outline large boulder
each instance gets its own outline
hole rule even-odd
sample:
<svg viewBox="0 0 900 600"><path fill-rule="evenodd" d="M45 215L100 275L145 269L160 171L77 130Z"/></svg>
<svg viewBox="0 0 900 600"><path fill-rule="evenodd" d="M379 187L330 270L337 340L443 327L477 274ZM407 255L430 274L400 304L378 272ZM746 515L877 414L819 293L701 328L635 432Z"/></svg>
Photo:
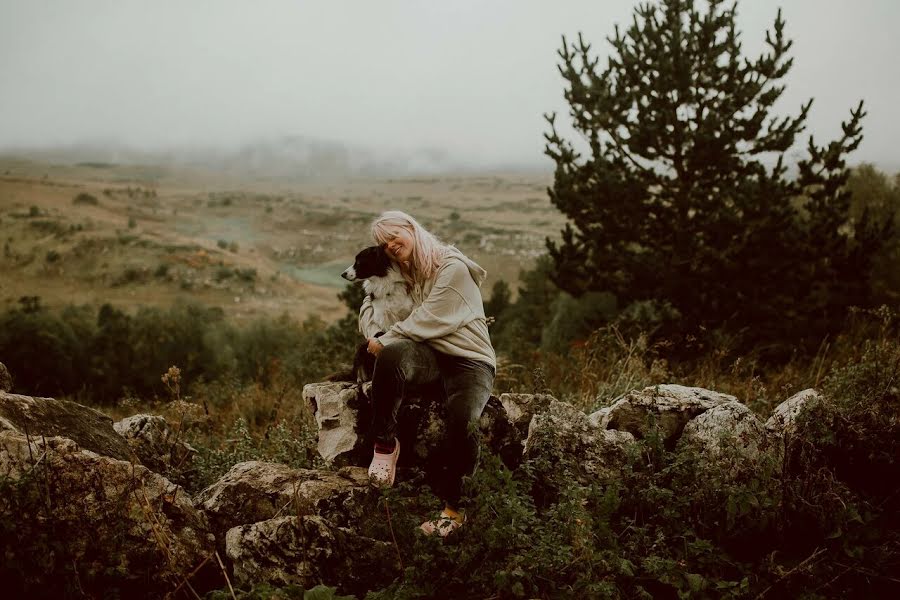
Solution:
<svg viewBox="0 0 900 600"><path fill-rule="evenodd" d="M550 404L557 399L548 394L504 393L498 398L505 412L507 419L519 432L523 440L527 437L530 423L535 414L548 410Z"/></svg>
<svg viewBox="0 0 900 600"><path fill-rule="evenodd" d="M537 414L531 420L524 450L524 458L532 466L537 482L537 494L550 500L561 487L574 482L583 485L608 483L618 478L623 467L628 463L630 454L629 448L635 439L631 433L620 431L603 429L593 424L585 413L566 403L553 400L546 411Z"/></svg>
<svg viewBox="0 0 900 600"><path fill-rule="evenodd" d="M121 435L142 464L154 471L172 477L189 470L193 459L197 451L181 439L181 435L171 428L164 417L155 415L137 414L113 423L114 430Z"/></svg>
<svg viewBox="0 0 900 600"><path fill-rule="evenodd" d="M20 572L24 578L35 576L37 585L54 586L48 578L77 572L76 581L87 596L102 596L108 589L116 589L124 597L161 597L173 591L187 578L200 590L213 574L209 560L214 550L214 539L203 516L183 489L143 466L109 457L80 447L75 441L61 437L37 437L7 430L0 432L0 478L5 489L0 509L11 511L2 519L14 519L18 525L13 531L13 540L4 540L5 554L26 567ZM206 568L191 576L195 569L205 564Z"/></svg>
<svg viewBox="0 0 900 600"><path fill-rule="evenodd" d="M821 400L821 395L814 389L810 388L797 393L777 406L770 417L765 424L766 428L775 435L788 437L794 434L797 429L797 418L805 408Z"/></svg>
<svg viewBox="0 0 900 600"><path fill-rule="evenodd" d="M114 430L111 418L97 410L69 401L50 398L34 397L0 392L0 429L12 430L33 438L48 437L64 437L72 440L82 448L106 456L121 460L136 460L125 440Z"/></svg>
<svg viewBox="0 0 900 600"><path fill-rule="evenodd" d="M665 443L671 447L677 440L688 421L714 407L727 402L734 402L738 400L733 396L701 388L669 384L664 384L630 392L613 402L608 411L598 412L592 421L607 428L628 432L639 438L645 437L652 432L657 432Z"/></svg>
<svg viewBox="0 0 900 600"><path fill-rule="evenodd" d="M346 382L325 382L304 385L302 394L316 421L318 432L318 452L327 463L334 465L361 464L367 449L364 442L365 423L370 416L367 397L361 393L358 384Z"/></svg>
<svg viewBox="0 0 900 600"><path fill-rule="evenodd" d="M235 580L241 585L268 583L278 586L293 585L309 588L321 583L337 587L340 593L353 593L362 597L367 590L383 588L401 573L397 550L392 544L361 536L346 528L337 527L319 516L282 516L268 520L232 528L226 535L226 553L233 564Z"/></svg>
<svg viewBox="0 0 900 600"><path fill-rule="evenodd" d="M704 458L715 460L727 454L749 464L754 464L762 455L770 450L771 444L765 426L751 410L741 403L735 401L721 404L706 411L690 421L684 428L679 441L679 447L690 447L697 450Z"/></svg>
<svg viewBox="0 0 900 600"><path fill-rule="evenodd" d="M345 466L339 472L291 468L282 464L257 461L238 463L219 480L201 492L196 498L199 507L204 511L217 538L222 541L226 532L236 526L255 523L282 516L318 515L325 518L335 525L364 530L370 529L369 517L380 518L376 506L378 491L369 484L366 468Z"/></svg>

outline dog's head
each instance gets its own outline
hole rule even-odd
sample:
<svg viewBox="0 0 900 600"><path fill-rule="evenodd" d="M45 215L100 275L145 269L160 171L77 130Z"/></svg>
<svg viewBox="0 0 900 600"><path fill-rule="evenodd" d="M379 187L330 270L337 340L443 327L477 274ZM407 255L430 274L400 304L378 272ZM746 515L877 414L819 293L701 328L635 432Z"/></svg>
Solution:
<svg viewBox="0 0 900 600"><path fill-rule="evenodd" d="M382 277L386 275L392 264L383 246L372 246L364 249L357 254L355 258L354 263L341 274L342 277L349 281L363 280L372 277Z"/></svg>

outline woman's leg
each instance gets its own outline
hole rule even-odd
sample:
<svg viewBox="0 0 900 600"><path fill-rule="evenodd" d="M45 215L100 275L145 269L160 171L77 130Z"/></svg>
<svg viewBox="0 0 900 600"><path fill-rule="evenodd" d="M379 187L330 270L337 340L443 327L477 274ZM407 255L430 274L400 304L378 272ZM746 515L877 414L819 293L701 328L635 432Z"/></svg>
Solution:
<svg viewBox="0 0 900 600"><path fill-rule="evenodd" d="M411 340L401 340L385 346L381 351L375 363L372 381L372 404L373 412L372 432L376 443L392 447L395 439L397 413L404 397L406 384L420 385L436 381L441 374L434 351L427 344L415 342Z"/></svg>
<svg viewBox="0 0 900 600"><path fill-rule="evenodd" d="M492 391L495 370L489 365L481 361L441 355L440 363L447 399L447 427L445 459L446 467L442 488L439 492L446 504L453 509L459 508L463 476L474 474L480 451L480 436L478 425L483 410Z"/></svg>

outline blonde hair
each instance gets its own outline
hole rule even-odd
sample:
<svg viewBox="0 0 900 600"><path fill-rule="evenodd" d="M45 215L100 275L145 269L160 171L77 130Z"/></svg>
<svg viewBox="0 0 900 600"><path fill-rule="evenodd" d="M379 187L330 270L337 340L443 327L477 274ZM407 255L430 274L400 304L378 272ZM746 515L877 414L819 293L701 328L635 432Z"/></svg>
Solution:
<svg viewBox="0 0 900 600"><path fill-rule="evenodd" d="M401 228L411 233L414 241L412 252L406 269L402 270L408 283L414 286L418 286L430 277L434 275L443 262L447 246L421 225L411 216L401 211L394 210L385 212L375 219L371 226L372 236L376 244L384 246L390 240L390 228Z"/></svg>

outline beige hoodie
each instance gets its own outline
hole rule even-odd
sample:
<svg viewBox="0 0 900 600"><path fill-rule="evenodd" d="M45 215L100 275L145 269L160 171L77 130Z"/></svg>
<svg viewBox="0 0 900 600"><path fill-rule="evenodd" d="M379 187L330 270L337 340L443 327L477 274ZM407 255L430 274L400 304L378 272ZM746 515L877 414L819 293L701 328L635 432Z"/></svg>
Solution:
<svg viewBox="0 0 900 600"><path fill-rule="evenodd" d="M485 317L480 287L486 276L486 271L455 248L450 246L442 264L434 275L423 283L420 298L416 299L418 305L406 319L393 325L379 340L384 345L403 339L410 339L417 342L426 342L436 350L445 354L483 361L496 369L496 357L490 339ZM360 310L359 329L366 338L372 338L379 329L372 321L373 309L367 296Z"/></svg>

